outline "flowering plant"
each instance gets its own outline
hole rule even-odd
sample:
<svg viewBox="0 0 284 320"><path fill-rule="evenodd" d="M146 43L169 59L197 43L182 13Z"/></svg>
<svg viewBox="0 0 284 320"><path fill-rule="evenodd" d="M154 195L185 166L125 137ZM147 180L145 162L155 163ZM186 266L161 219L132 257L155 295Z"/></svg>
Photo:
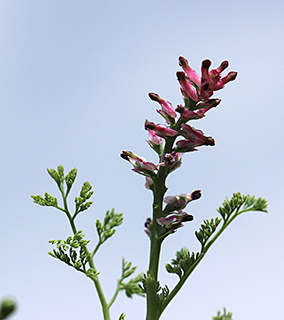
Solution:
<svg viewBox="0 0 284 320"><path fill-rule="evenodd" d="M177 72L177 78L180 84L185 105L179 105L175 108L168 102L155 93L149 93L150 99L158 103L162 109L156 111L165 119L165 124L159 124L146 120L145 127L149 135L148 144L158 156L158 164L153 163L130 151L122 151L121 157L133 165L133 171L146 177L145 187L153 193L153 209L152 216L147 218L145 224L145 231L150 241L149 266L146 272L128 280L130 276L134 274L136 267L123 259L121 276L117 283L113 296L108 301L103 292L99 277L99 273L95 266L95 255L102 244L114 234L116 229L123 221L123 215L112 210L107 212L103 222L96 220L96 226L98 237L98 244L89 250L89 241L84 239L82 231L77 229L75 219L80 213L88 209L93 202L89 201L93 193L90 183L84 182L79 196L75 198L75 208L72 214L68 208L67 198L77 174L77 168L72 169L65 177L63 166L59 166L57 171L53 169L48 169L49 174L57 184L64 203L61 207L56 198L46 193L44 197L38 195L32 197L35 203L44 206L51 206L65 213L70 223L73 235L64 240L53 240L49 242L57 247L48 254L83 273L93 281L100 301L104 320L110 320L110 309L120 291L125 291L127 296L139 295L146 297L146 320L158 320L166 308L204 257L212 245L235 218L245 212L252 211L259 211L266 212L267 204L266 200L248 195L244 196L239 193L234 193L231 199L226 199L218 209L219 217L204 220L195 235L200 244L200 251L191 253L186 247L179 250L173 260L166 265L166 270L171 274L175 274L179 277L176 285L171 289L166 285L162 288L159 281L160 253L163 242L168 236L172 235L187 222L194 220L193 215L183 211L189 203L201 197L201 190L195 190L188 194L170 195L165 196L168 189L166 185L167 176L181 166L184 154L195 151L201 146L215 146L214 138L205 135L202 131L188 124L188 122L203 118L209 110L216 107L220 103L220 99L212 98L213 92L223 88L227 83L236 79L238 72L231 72L222 78L221 74L228 66L228 61L223 61L217 69L209 70L211 64L210 60L203 60L201 70L201 77L191 68L185 58L179 57L179 64L184 71ZM225 311L222 315L220 311L214 320L231 319L232 314ZM125 319L125 315L121 313L119 320Z"/></svg>

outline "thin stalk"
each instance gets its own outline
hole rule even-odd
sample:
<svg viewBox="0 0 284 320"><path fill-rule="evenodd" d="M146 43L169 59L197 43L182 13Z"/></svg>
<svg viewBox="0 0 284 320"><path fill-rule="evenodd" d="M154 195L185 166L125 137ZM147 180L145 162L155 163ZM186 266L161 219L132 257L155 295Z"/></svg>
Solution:
<svg viewBox="0 0 284 320"><path fill-rule="evenodd" d="M111 299L108 304L108 308L110 308L112 304L113 304L117 297L120 290L120 288L121 280L119 280L117 284L116 289L114 293L112 298Z"/></svg>
<svg viewBox="0 0 284 320"><path fill-rule="evenodd" d="M237 211L231 218L225 222L224 223L220 229L215 235L204 247L201 252L199 257L196 261L187 271L173 289L168 296L164 301L160 312L159 317L168 305L179 291L182 287L188 278L192 273L201 261L209 249L229 225L240 213L243 213Z"/></svg>
<svg viewBox="0 0 284 320"><path fill-rule="evenodd" d="M96 246L91 255L91 258L93 258L96 253L101 245L102 244L99 240L99 242Z"/></svg>
<svg viewBox="0 0 284 320"><path fill-rule="evenodd" d="M91 279L94 283L96 290L98 294L102 309L104 320L111 320L110 316L109 307L103 292L98 276L96 276ZM77 231L77 229L74 220L75 215L72 219L72 217L69 211L67 201L67 195L65 195L63 190L61 190L64 206L64 210L67 216L71 226L74 235ZM89 263L90 268L95 269L96 269L92 257L91 258L88 263ZM91 255L86 246L84 246L85 251L89 254Z"/></svg>

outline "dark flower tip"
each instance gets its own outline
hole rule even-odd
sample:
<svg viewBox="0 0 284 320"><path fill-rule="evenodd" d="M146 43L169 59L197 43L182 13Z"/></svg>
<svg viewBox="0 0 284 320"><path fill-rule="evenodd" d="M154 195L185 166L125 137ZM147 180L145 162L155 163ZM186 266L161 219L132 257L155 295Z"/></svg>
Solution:
<svg viewBox="0 0 284 320"><path fill-rule="evenodd" d="M182 105L178 105L176 109L174 110L180 113L182 113L185 109Z"/></svg>
<svg viewBox="0 0 284 320"><path fill-rule="evenodd" d="M128 160L129 160L129 157L125 151L122 151L122 153L120 155L123 159Z"/></svg>
<svg viewBox="0 0 284 320"><path fill-rule="evenodd" d="M207 59L203 61L202 64L202 68L208 69L210 67L211 63L212 62L208 59Z"/></svg>
<svg viewBox="0 0 284 320"><path fill-rule="evenodd" d="M146 220L146 221L144 225L147 229L152 222L152 220L149 216Z"/></svg>
<svg viewBox="0 0 284 320"><path fill-rule="evenodd" d="M228 75L229 80L232 81L236 79L238 73L233 71L234 72L230 72Z"/></svg>
<svg viewBox="0 0 284 320"><path fill-rule="evenodd" d="M194 220L194 216L192 215L188 215L190 214L186 215L182 218L182 222L186 222Z"/></svg>
<svg viewBox="0 0 284 320"><path fill-rule="evenodd" d="M147 95L149 96L151 100L156 101L158 101L159 97L156 93L151 92Z"/></svg>
<svg viewBox="0 0 284 320"><path fill-rule="evenodd" d="M192 200L196 200L200 198L201 196L201 190L195 190L194 193L193 191L191 195L192 199Z"/></svg>
<svg viewBox="0 0 284 320"><path fill-rule="evenodd" d="M184 57L180 56L179 59L179 65L182 66L189 64L188 63L188 62Z"/></svg>
<svg viewBox="0 0 284 320"><path fill-rule="evenodd" d="M151 130L155 129L155 124L154 123L147 120L145 122L145 129L147 130Z"/></svg>
<svg viewBox="0 0 284 320"><path fill-rule="evenodd" d="M215 144L215 140L211 137L207 137L207 138L204 145L214 146Z"/></svg>
<svg viewBox="0 0 284 320"><path fill-rule="evenodd" d="M229 65L229 62L226 60L222 62L220 66L222 71L226 69Z"/></svg>
<svg viewBox="0 0 284 320"><path fill-rule="evenodd" d="M178 81L185 81L186 77L184 72L179 71L176 73Z"/></svg>

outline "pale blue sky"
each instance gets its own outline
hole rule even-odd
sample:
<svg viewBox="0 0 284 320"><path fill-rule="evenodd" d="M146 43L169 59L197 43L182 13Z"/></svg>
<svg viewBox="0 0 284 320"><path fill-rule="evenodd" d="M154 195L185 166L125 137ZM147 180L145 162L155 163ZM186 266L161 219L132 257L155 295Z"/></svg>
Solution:
<svg viewBox="0 0 284 320"><path fill-rule="evenodd" d="M143 127L145 119L158 122L162 121L156 113L157 105L148 98L147 93L153 90L176 106L182 102L175 73L179 68L177 61L179 55L185 56L193 68L199 71L202 59L209 58L216 68L222 60L230 60L230 70L239 71L238 79L214 96L222 99L221 104L193 125L216 139L216 147L204 147L184 157L183 164L168 180L169 195L188 193L196 189L202 189L203 197L190 205L188 210L196 219L164 242L161 264L169 263L179 248L186 246L193 250L199 250L194 235L203 219L217 216L215 209L225 198L238 191L264 197L269 200L269 215L257 213L246 214L233 223L211 250L163 316L162 320L208 320L223 306L232 311L236 320L264 320L281 318L284 292L283 261L284 224L283 207L283 93L283 23L284 1L148 1L67 1L1 0L0 5L0 71L1 171L1 231L0 297L10 294L18 298L19 308L14 320L101 319L101 311L91 282L81 274L46 255L51 248L47 240L67 237L71 233L66 218L58 211L33 205L30 194L43 194L47 191L56 196L58 192L45 170L63 164L67 170L77 166L79 173L72 196L76 197L82 183L87 180L94 186L93 208L78 217L78 226L95 244L96 234L93 224L97 218L102 218L106 210L115 207L118 212L124 212L125 220L114 238L109 240L98 254L97 264L107 296L111 296L120 273L121 257L134 262L140 272L147 270L148 240L143 230L143 225L151 210L151 193L144 188L144 178L130 171L132 166L118 156L122 150L131 150L156 162L155 155L146 144L147 134ZM142 298L128 299L122 294L111 311L114 320L123 312L127 314L127 320L144 320L144 302ZM177 278L161 270L161 282L173 286Z"/></svg>

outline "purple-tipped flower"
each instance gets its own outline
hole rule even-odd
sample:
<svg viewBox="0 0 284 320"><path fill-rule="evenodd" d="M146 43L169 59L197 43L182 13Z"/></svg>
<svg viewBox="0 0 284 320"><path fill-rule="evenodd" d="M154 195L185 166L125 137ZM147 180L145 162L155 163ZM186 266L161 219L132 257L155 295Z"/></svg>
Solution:
<svg viewBox="0 0 284 320"><path fill-rule="evenodd" d="M145 129L149 131L149 130L153 130L157 136L164 138L175 136L179 133L177 131L162 125L158 124L156 124L147 120L146 119L145 125Z"/></svg>
<svg viewBox="0 0 284 320"><path fill-rule="evenodd" d="M190 81L188 81L184 72L180 72L180 71L176 73L177 77L178 80L181 86L181 90L183 95L190 98L194 101L199 101L200 99L197 93L198 92L197 88L196 88L192 85Z"/></svg>
<svg viewBox="0 0 284 320"><path fill-rule="evenodd" d="M183 136L187 139L185 140L181 140L177 142L178 149L183 152L196 151L196 147L204 145L208 145L213 146L215 145L215 142L213 138L204 136L203 132L188 125L183 123L181 126L182 126L183 132Z"/></svg>
<svg viewBox="0 0 284 320"><path fill-rule="evenodd" d="M132 170L143 175L147 176L151 176L155 175L155 171L157 170L157 166L154 164L148 161L142 157L136 155L130 151L123 151L121 155L122 158L130 162L134 167Z"/></svg>
<svg viewBox="0 0 284 320"><path fill-rule="evenodd" d="M156 146L158 146L162 144L162 138L161 138L156 134L154 130L148 130L149 136L149 140L147 140L148 144L153 148Z"/></svg>
<svg viewBox="0 0 284 320"><path fill-rule="evenodd" d="M188 62L184 57L180 56L179 59L179 64L183 69L186 73L190 82L196 86L199 87L201 84L201 80L200 78L194 70L189 66Z"/></svg>
<svg viewBox="0 0 284 320"><path fill-rule="evenodd" d="M168 196L164 198L164 202L168 204L167 205L171 207L171 211L173 210L177 210L178 212L185 208L189 202L199 199L201 196L201 190L196 190L189 194L182 194L174 196Z"/></svg>
<svg viewBox="0 0 284 320"><path fill-rule="evenodd" d="M213 92L222 89L227 82L235 80L237 76L237 72L231 72L225 77L221 78L221 72L225 70L229 64L227 60L223 61L219 67L210 71L209 70L210 64L211 66L211 61L207 59L202 62L201 71L201 77L199 77L193 69L189 65L187 60L183 57L179 57L179 65L183 68L184 72L177 72L177 77L179 82L180 82L182 93L196 102L200 100L207 101L213 94Z"/></svg>
<svg viewBox="0 0 284 320"><path fill-rule="evenodd" d="M173 151L173 152L165 154L162 157L162 162L157 166L165 166L169 168L172 171L180 167L182 162L182 153L179 153L175 151Z"/></svg>
<svg viewBox="0 0 284 320"><path fill-rule="evenodd" d="M156 219L157 223L165 228L174 232L174 230L178 228L183 226L182 222L192 221L194 218L193 216L184 212L181 212L183 213L171 215L166 217L161 217Z"/></svg>
<svg viewBox="0 0 284 320"><path fill-rule="evenodd" d="M176 108L176 111L180 113L181 115L182 120L186 122L189 120L200 119L204 117L206 112L210 110L212 108L217 106L221 101L220 99L211 99L205 102L201 102L197 104L198 109L193 111L190 110L180 105Z"/></svg>
<svg viewBox="0 0 284 320"><path fill-rule="evenodd" d="M159 103L162 108L162 110L157 110L157 112L161 114L167 121L169 124L171 121L171 119L175 119L176 117L176 113L171 103L166 101L159 96L158 94L150 92L149 95L150 99Z"/></svg>

